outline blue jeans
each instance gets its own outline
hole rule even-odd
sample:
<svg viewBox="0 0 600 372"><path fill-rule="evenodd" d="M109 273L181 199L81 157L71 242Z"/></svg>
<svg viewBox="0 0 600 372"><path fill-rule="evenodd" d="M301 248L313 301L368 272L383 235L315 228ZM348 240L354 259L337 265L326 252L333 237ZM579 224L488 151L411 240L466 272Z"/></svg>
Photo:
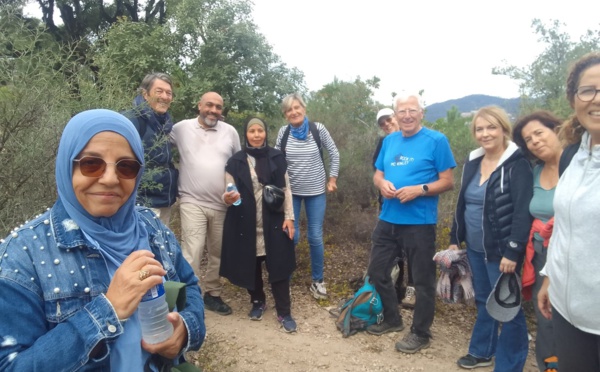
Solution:
<svg viewBox="0 0 600 372"><path fill-rule="evenodd" d="M477 318L472 333L469 348L469 354L479 358L489 358L495 355L495 365L494 370L499 372L522 371L525 364L528 352L528 343L527 326L522 308L513 320L502 324L502 329L499 336L498 331L500 323L491 317L486 310L486 302L495 284L501 273L499 269L499 262L486 262L485 253L468 249L467 253L471 269L477 309Z"/></svg>
<svg viewBox="0 0 600 372"><path fill-rule="evenodd" d="M300 236L299 222L301 209L301 203L304 201L308 230L308 241L310 248L312 279L314 281L323 281L324 255L323 232L323 224L326 206L326 193L314 196L305 196L293 195L293 206L295 219L294 224L295 229L294 244L296 246L299 240Z"/></svg>

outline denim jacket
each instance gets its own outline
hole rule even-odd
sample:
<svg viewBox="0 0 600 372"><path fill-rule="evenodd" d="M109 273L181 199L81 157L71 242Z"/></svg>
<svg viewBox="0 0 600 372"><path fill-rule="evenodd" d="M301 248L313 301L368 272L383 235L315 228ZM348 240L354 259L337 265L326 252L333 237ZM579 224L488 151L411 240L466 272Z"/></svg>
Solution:
<svg viewBox="0 0 600 372"><path fill-rule="evenodd" d="M111 304L105 296L110 282L110 276L104 258L97 249L87 242L83 234L66 213L62 204L59 200L50 210L15 230L4 240L0 242L0 371L110 371L110 357L111 347L124 330ZM184 257L174 235L145 207L136 209L146 225L152 251L167 272L166 280L186 282L187 304L180 313L188 333L188 343L181 352L198 350L205 339L204 306L196 276ZM88 356L98 343L101 351L93 360ZM162 364L178 361L163 361L156 356L151 359L160 368Z"/></svg>

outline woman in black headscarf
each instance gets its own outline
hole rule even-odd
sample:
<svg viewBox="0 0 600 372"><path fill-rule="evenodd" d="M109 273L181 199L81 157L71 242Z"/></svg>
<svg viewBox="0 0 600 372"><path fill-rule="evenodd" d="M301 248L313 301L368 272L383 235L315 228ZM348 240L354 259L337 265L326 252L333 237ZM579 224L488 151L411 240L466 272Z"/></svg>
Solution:
<svg viewBox="0 0 600 372"><path fill-rule="evenodd" d="M244 125L245 148L234 155L227 161L225 183L236 185L238 191L228 191L223 196L224 202L229 206L224 223L220 275L228 279L234 284L247 289L251 297L252 307L248 316L253 320L261 320L266 307L266 297L263 289L262 270L262 262L265 261L279 322L286 332L296 332L296 323L291 316L290 293L290 277L296 266L293 242L294 230L294 217L291 190L287 173L287 164L283 153L267 145L267 126L264 121L258 118L252 118ZM272 185L284 190L285 198L281 210L270 209L263 197L263 188L267 185ZM233 205L241 197L242 203L238 205Z"/></svg>

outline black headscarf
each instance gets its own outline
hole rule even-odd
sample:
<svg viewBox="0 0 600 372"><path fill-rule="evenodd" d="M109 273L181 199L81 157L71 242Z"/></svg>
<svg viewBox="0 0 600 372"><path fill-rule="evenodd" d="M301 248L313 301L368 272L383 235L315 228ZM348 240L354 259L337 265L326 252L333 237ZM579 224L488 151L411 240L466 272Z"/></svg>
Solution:
<svg viewBox="0 0 600 372"><path fill-rule="evenodd" d="M244 151L256 159L255 169L258 179L261 184L265 185L270 183L271 175L268 154L270 148L267 143L268 133L266 123L261 119L254 117L245 122L244 129L244 139L245 137ZM265 132L265 141L261 147L252 147L248 141L247 132L248 128L253 125L258 125L262 126Z"/></svg>

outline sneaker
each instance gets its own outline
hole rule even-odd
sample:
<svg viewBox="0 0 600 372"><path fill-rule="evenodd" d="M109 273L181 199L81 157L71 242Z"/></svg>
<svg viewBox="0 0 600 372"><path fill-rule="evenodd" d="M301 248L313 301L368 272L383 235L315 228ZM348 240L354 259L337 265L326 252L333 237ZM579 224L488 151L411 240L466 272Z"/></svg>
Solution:
<svg viewBox="0 0 600 372"><path fill-rule="evenodd" d="M419 336L411 332L404 336L404 337L401 341L397 342L395 346L396 350L402 352L412 354L422 349L430 347L430 339L427 337L423 337Z"/></svg>
<svg viewBox="0 0 600 372"><path fill-rule="evenodd" d="M386 333L393 332L399 332L403 330L404 326L402 321L402 319L398 325L392 325L384 321L382 323L378 324L374 324L367 327L366 330L369 334L378 335L382 335Z"/></svg>
<svg viewBox="0 0 600 372"><path fill-rule="evenodd" d="M231 307L224 302L219 296L213 296L206 294L204 296L204 301L205 309L212 311L220 315L231 315L232 311Z"/></svg>
<svg viewBox="0 0 600 372"><path fill-rule="evenodd" d="M416 300L415 288L411 286L407 286L409 287L406 287L406 291L405 296L402 301L402 305L405 309L406 308L414 309Z"/></svg>
<svg viewBox="0 0 600 372"><path fill-rule="evenodd" d="M295 320L290 316L292 315L288 315L284 316L279 316L277 317L278 321L282 326L285 331L285 332L289 333L296 332L297 330L297 326Z"/></svg>
<svg viewBox="0 0 600 372"><path fill-rule="evenodd" d="M457 364L458 366L465 369L471 369L490 366L493 364L492 358L478 358L470 354L468 354L458 359Z"/></svg>
<svg viewBox="0 0 600 372"><path fill-rule="evenodd" d="M322 299L327 299L328 297L325 284L323 281L316 281L318 282L313 282L310 287L310 291L315 299L319 300Z"/></svg>
<svg viewBox="0 0 600 372"><path fill-rule="evenodd" d="M558 359L556 356L552 356L545 359L544 358L545 368L544 372L557 372L558 370Z"/></svg>
<svg viewBox="0 0 600 372"><path fill-rule="evenodd" d="M250 311L248 315L251 320L259 321L262 320L263 315L266 308L266 304L264 302L260 301L253 301L251 310Z"/></svg>

